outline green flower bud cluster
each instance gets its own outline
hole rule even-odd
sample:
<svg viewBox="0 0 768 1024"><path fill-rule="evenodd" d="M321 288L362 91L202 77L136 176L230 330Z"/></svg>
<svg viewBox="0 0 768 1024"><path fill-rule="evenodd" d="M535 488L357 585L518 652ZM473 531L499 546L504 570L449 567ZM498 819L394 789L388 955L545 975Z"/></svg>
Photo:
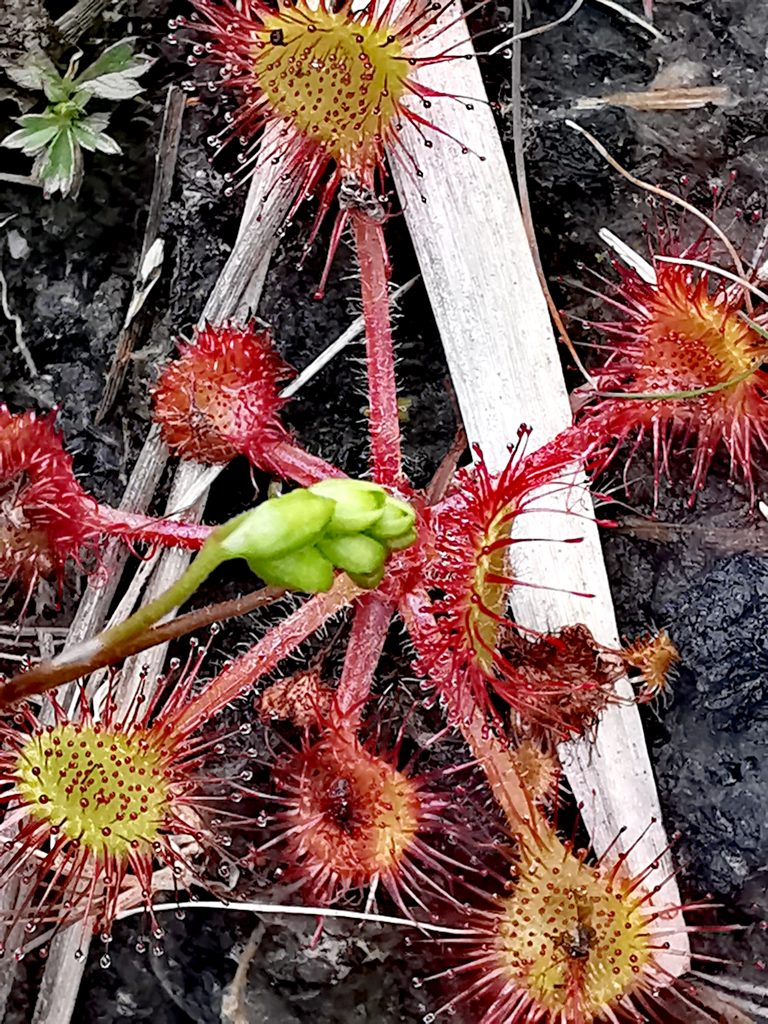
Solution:
<svg viewBox="0 0 768 1024"><path fill-rule="evenodd" d="M345 571L358 586L372 589L383 579L388 552L409 547L416 539L414 510L405 502L392 497L381 486L365 481L338 478L325 480L306 489L299 489L268 501L238 517L218 530L216 540L223 559L243 557L255 574L271 585L309 592L326 591L332 586L335 569Z"/></svg>

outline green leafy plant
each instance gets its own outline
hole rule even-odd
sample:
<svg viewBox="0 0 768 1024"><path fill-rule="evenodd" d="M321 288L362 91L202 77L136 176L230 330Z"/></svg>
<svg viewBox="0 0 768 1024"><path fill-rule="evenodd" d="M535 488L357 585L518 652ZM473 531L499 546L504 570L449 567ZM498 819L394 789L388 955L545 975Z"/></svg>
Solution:
<svg viewBox="0 0 768 1024"><path fill-rule="evenodd" d="M88 113L86 109L92 99L120 100L133 98L143 90L137 80L153 62L147 55L134 53L133 40L125 38L106 49L93 63L78 74L80 53L74 57L63 77L46 54L39 53L23 68L9 70L10 77L19 85L30 90L43 92L48 102L45 112L24 114L16 120L20 127L1 142L6 148L17 149L34 158L32 178L41 184L47 197L59 192L64 196L76 196L83 179L83 150L116 155L121 153L120 145L105 131L110 115L106 112Z"/></svg>

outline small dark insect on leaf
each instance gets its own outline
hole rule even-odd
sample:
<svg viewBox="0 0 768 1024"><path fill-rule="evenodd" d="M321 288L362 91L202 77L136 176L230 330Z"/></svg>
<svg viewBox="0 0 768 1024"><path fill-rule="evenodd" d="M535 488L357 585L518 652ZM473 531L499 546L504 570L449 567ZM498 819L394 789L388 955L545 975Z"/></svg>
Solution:
<svg viewBox="0 0 768 1024"><path fill-rule="evenodd" d="M350 804L351 788L350 782L347 778L341 777L333 783L329 791L329 812L340 827L350 827L352 811Z"/></svg>
<svg viewBox="0 0 768 1024"><path fill-rule="evenodd" d="M275 29L270 32L270 41L273 45L277 46L281 46L285 45L284 34L283 29Z"/></svg>

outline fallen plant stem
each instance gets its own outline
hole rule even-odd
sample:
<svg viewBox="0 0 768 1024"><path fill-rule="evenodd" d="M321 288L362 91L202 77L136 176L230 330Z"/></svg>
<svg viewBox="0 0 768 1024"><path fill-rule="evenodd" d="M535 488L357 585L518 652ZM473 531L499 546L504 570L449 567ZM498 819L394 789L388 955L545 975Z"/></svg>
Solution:
<svg viewBox="0 0 768 1024"><path fill-rule="evenodd" d="M631 22L650 34L655 38L662 41L666 38L654 25L614 0L592 0L596 3L615 12L625 19Z"/></svg>
<svg viewBox="0 0 768 1024"><path fill-rule="evenodd" d="M21 318L16 313L12 312L8 304L8 296L7 283L4 274L0 270L0 307L7 320L14 325L15 342L17 350L25 362L30 373L34 378L40 375L30 351L23 338L23 330Z"/></svg>
<svg viewBox="0 0 768 1024"><path fill-rule="evenodd" d="M101 651L92 657L54 667L51 661L44 661L24 672L13 676L0 690L0 706L7 706L36 693L41 693L142 652L160 644L169 642L194 631L231 618L240 616L281 599L287 592L279 588L263 587L244 596L205 607L188 613L163 624L152 627L141 634L108 651Z"/></svg>
<svg viewBox="0 0 768 1024"><path fill-rule="evenodd" d="M26 185L35 188L41 188L40 183L36 181L29 176L0 172L0 181L17 185Z"/></svg>
<svg viewBox="0 0 768 1024"><path fill-rule="evenodd" d="M351 323L347 329L302 370L297 375L280 393L280 398L288 398L294 396L299 390L328 364L332 359L352 342L364 334L365 326L363 317L359 316ZM420 275L416 275L393 291L389 297L390 307L394 305L402 296L406 294L419 279Z"/></svg>
<svg viewBox="0 0 768 1024"><path fill-rule="evenodd" d="M679 524L647 520L641 517L627 517L620 522L613 532L657 543L671 543L683 539L695 539L704 546L713 548L726 553L765 553L768 549L768 527L763 526L747 527L735 529L728 527L712 527L701 524Z"/></svg>
<svg viewBox="0 0 768 1024"><path fill-rule="evenodd" d="M753 283L719 267L704 261L676 256L655 255L654 259L660 262L676 264L694 267L723 277L749 290L764 302L768 303L768 294L755 286ZM768 337L768 333L745 314L741 314L744 320L757 331L762 333L764 337Z"/></svg>
<svg viewBox="0 0 768 1024"><path fill-rule="evenodd" d="M186 101L184 92L177 85L170 85L166 94L164 114L155 157L155 173L136 276L125 321L118 337L104 386L102 398L95 416L95 423L100 425L110 411L125 380L133 351L148 330L151 319L145 311L145 301L162 272L162 255L159 264L154 265L146 280L143 273L145 259L154 246L163 244L160 228L163 213L169 201L175 176L184 110Z"/></svg>
<svg viewBox="0 0 768 1024"><path fill-rule="evenodd" d="M488 51L488 56L492 56L523 40L545 33L567 22L581 9L586 0L576 0L561 17L544 24L524 31L518 31L512 36L503 42L496 45ZM518 19L518 8L515 4L513 16L513 27L518 28L521 23Z"/></svg>
<svg viewBox="0 0 768 1024"><path fill-rule="evenodd" d="M583 97L576 101L572 110L583 111L601 109L607 106L619 106L637 110L649 110L658 111L699 109L709 104L720 106L727 106L734 103L731 92L727 86L693 86L665 89L651 89L640 91L621 91L598 97Z"/></svg>

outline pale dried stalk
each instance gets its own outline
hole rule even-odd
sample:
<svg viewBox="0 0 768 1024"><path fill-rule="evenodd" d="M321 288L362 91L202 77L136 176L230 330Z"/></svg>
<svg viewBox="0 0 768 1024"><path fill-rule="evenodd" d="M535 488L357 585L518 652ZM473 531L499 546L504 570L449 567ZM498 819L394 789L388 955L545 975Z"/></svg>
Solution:
<svg viewBox="0 0 768 1024"><path fill-rule="evenodd" d="M244 320L257 304L269 264L278 240L277 230L284 221L296 193L291 182L276 182L268 170L253 179L238 237L202 314L201 321L218 322L225 319ZM82 926L75 926L62 933L54 940L40 987L32 1024L68 1024L72 1017L85 963L74 959L74 952L81 944ZM208 473L209 468L188 462L177 467L168 506L171 511L186 503L185 494L197 491L194 509L200 515L207 497L207 489L201 493L195 484ZM147 591L148 598L158 593L183 572L191 556L186 552L168 551L159 559ZM138 672L148 663L152 671L159 671L167 650L163 645L133 660L121 675L120 692L129 699L137 686ZM157 431L152 429L131 478L131 484L140 466L145 474L158 466L153 491L169 455ZM106 615L109 600L87 595L84 615L78 615L73 642L99 629Z"/></svg>
<svg viewBox="0 0 768 1024"><path fill-rule="evenodd" d="M473 111L448 100L434 102L427 116L440 128L486 159L461 153L460 146L444 136L434 137L433 148L424 148L416 131L404 128L403 141L414 152L425 176L417 182L393 159L396 182L446 354L468 437L481 446L490 467L498 471L508 458L507 444L515 440L521 422L532 426L532 449L548 441L572 421L557 347L523 227L507 165L476 60L461 59L418 71L420 80L436 89L475 100ZM594 742L574 742L561 747L561 759L597 851L602 853L625 827L617 846L626 851L647 829L628 859L631 870L640 871L659 859L648 887L664 882L672 870L656 789L637 708L628 705L613 707L603 715ZM518 587L511 598L514 617L520 624L545 631L584 622L601 643L617 645L618 634L606 572L588 493L579 485L551 497L546 507L573 510L587 519L547 512L524 517L519 535L560 538L583 537L582 543L515 545L515 572L520 578L569 592ZM680 930L672 946L683 955L666 957L664 966L675 976L687 970L688 941L678 914ZM456 53L471 52L466 26L460 20L441 37L441 45ZM675 880L671 877L657 897L657 906L678 907L680 900ZM630 685L623 679L618 691L629 698Z"/></svg>
<svg viewBox="0 0 768 1024"><path fill-rule="evenodd" d="M600 109L606 106L620 106L642 111L680 110L699 109L709 104L725 107L737 105L739 101L733 95L727 85L705 85L703 86L681 86L670 88L614 92L601 97L582 97L574 103L573 110L580 111Z"/></svg>

